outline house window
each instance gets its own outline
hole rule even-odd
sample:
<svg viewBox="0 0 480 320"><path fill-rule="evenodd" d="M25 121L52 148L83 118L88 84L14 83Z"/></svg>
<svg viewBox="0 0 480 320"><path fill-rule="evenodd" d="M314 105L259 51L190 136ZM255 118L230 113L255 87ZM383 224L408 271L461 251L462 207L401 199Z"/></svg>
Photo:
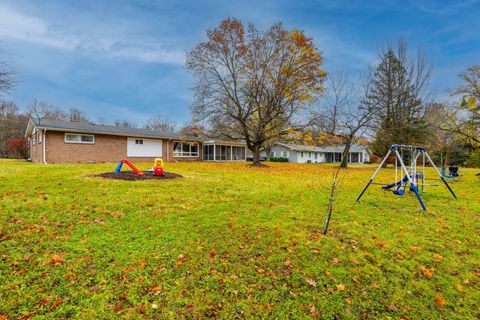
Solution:
<svg viewBox="0 0 480 320"><path fill-rule="evenodd" d="M65 133L65 142L68 143L78 143L89 144L93 144L95 141L94 135L84 134Z"/></svg>
<svg viewBox="0 0 480 320"><path fill-rule="evenodd" d="M42 143L43 136L41 131L39 131L38 138L38 143Z"/></svg>
<svg viewBox="0 0 480 320"><path fill-rule="evenodd" d="M270 155L271 158L275 158L275 152L271 152Z"/></svg>
<svg viewBox="0 0 480 320"><path fill-rule="evenodd" d="M361 162L359 160L359 153L350 153L350 162L355 163Z"/></svg>
<svg viewBox="0 0 480 320"><path fill-rule="evenodd" d="M173 155L176 157L197 157L198 155L198 143L196 142L185 142L175 141L174 144L173 151Z"/></svg>
<svg viewBox="0 0 480 320"><path fill-rule="evenodd" d="M288 152L287 151L283 151L282 156L282 157L287 158L288 158Z"/></svg>
<svg viewBox="0 0 480 320"><path fill-rule="evenodd" d="M311 152L309 152L309 159L311 156Z"/></svg>
<svg viewBox="0 0 480 320"><path fill-rule="evenodd" d="M143 141L144 143L143 139L136 139L135 142L135 144L139 145L143 145Z"/></svg>
<svg viewBox="0 0 480 320"><path fill-rule="evenodd" d="M303 151L302 153L301 151L301 157L305 156L304 155Z"/></svg>
<svg viewBox="0 0 480 320"><path fill-rule="evenodd" d="M315 160L319 159L318 158L318 153L314 153Z"/></svg>

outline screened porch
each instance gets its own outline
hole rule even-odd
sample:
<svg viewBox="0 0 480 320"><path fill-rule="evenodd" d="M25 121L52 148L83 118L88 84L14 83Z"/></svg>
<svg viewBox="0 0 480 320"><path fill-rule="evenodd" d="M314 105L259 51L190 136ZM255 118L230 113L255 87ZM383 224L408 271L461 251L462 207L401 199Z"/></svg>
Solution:
<svg viewBox="0 0 480 320"><path fill-rule="evenodd" d="M205 161L246 161L246 149L245 145L240 144L236 144L225 142L206 141L203 145L203 154L202 159Z"/></svg>

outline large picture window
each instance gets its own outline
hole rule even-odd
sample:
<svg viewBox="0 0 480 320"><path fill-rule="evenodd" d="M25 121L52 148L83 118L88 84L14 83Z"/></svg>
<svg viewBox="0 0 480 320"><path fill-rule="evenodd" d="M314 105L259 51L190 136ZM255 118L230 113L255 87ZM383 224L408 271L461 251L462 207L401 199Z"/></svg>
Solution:
<svg viewBox="0 0 480 320"><path fill-rule="evenodd" d="M175 141L174 143L173 152L173 156L178 157L197 157L198 155L198 143L196 142L185 142Z"/></svg>
<svg viewBox="0 0 480 320"><path fill-rule="evenodd" d="M80 134L69 133L65 133L65 142L68 143L76 143L93 144L95 140L94 137L94 135Z"/></svg>

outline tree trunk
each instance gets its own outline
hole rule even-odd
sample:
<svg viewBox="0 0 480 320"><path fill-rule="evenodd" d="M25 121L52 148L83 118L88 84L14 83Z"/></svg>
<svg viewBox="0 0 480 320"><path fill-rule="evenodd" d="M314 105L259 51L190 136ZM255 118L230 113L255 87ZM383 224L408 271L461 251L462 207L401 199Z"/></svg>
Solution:
<svg viewBox="0 0 480 320"><path fill-rule="evenodd" d="M340 168L347 168L348 164L349 151L350 151L351 146L352 138L348 137L345 142L345 148L343 154L342 160L340 166Z"/></svg>
<svg viewBox="0 0 480 320"><path fill-rule="evenodd" d="M254 145L252 152L253 152L253 161L252 166L259 166L261 165L260 160L260 145L256 145L258 144Z"/></svg>
<svg viewBox="0 0 480 320"><path fill-rule="evenodd" d="M271 146L266 146L264 150L265 150L266 154L266 161L270 162L271 160Z"/></svg>

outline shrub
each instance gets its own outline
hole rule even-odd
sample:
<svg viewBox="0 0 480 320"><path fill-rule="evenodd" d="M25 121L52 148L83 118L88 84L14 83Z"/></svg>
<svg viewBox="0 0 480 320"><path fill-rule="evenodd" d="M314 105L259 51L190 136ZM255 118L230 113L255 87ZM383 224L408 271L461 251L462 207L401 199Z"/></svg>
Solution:
<svg viewBox="0 0 480 320"><path fill-rule="evenodd" d="M289 162L289 159L284 157L273 157L275 158L271 158L270 161L273 162Z"/></svg>
<svg viewBox="0 0 480 320"><path fill-rule="evenodd" d="M379 163L383 160L383 156L382 158L376 155L371 155L370 158L370 162L375 163Z"/></svg>
<svg viewBox="0 0 480 320"><path fill-rule="evenodd" d="M477 150L470 153L468 158L466 162L468 167L480 167L480 150Z"/></svg>
<svg viewBox="0 0 480 320"><path fill-rule="evenodd" d="M25 139L13 139L13 140L8 141L7 148L11 154L15 157L20 158L27 159L29 155L29 145L27 140Z"/></svg>

